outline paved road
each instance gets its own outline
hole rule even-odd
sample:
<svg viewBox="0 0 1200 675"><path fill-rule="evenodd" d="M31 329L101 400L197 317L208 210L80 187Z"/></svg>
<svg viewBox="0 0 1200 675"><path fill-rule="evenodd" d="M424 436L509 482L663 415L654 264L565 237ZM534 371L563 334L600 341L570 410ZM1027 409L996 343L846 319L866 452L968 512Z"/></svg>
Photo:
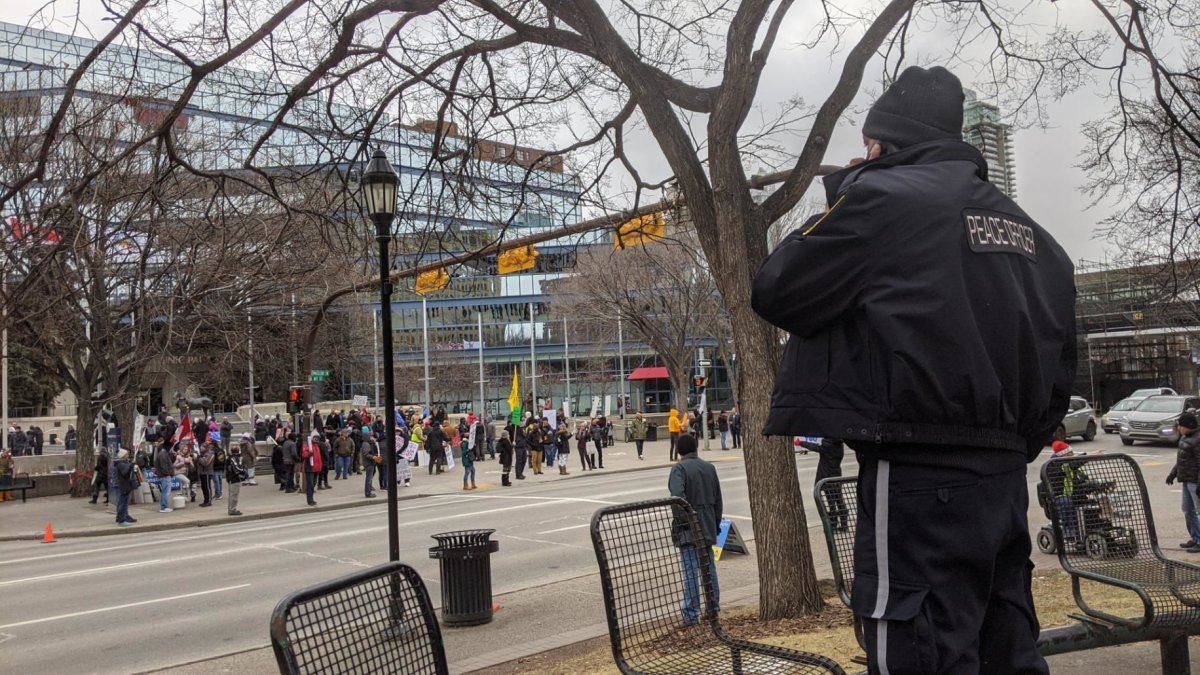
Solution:
<svg viewBox="0 0 1200 675"><path fill-rule="evenodd" d="M62 539L51 548L37 543L9 542L0 551L0 597L4 598L0 627L6 672L58 673L78 670L80 654L87 654L89 672L129 673L193 661L267 644L268 617L276 602L291 590L386 560L386 508L382 505L267 521L116 537ZM513 490L426 498L400 504L402 558L415 566L437 596L437 563L427 557L432 533L480 527L496 528L501 550L494 560L494 589L502 593L560 581L596 571L586 524L599 506L661 496L665 493L666 468L538 485L525 484ZM741 462L720 462L730 516L748 525L749 511ZM128 623L154 635L134 648L113 643L117 627ZM71 649L63 649L62 637L70 635Z"/></svg>
<svg viewBox="0 0 1200 675"><path fill-rule="evenodd" d="M275 520L130 536L62 540L52 548L35 543L6 543L0 551L0 597L4 598L0 627L6 672L57 673L79 670L85 654L88 672L125 673L156 669L267 645L267 619L277 600L291 590L385 560L387 531L383 505ZM431 533L479 527L495 528L501 548L494 560L494 584L497 594L545 587L550 601L552 584L595 572L587 526L592 512L601 506L664 495L666 468L473 494L432 497L400 504L402 559L415 566L438 596L436 561L428 560ZM1148 475L1162 540L1173 546L1182 531L1178 490L1161 484L1173 456L1173 449L1138 446L1132 449ZM744 469L739 461L718 463L726 495L727 514L751 537ZM811 486L815 456L797 457L801 483ZM1114 437L1102 437L1077 449L1114 451L1122 448ZM116 641L122 625L149 634L132 645ZM816 539L819 576L829 576L822 544ZM1032 527L1045 519L1034 501L1030 507ZM1053 557L1038 557L1038 565L1056 566ZM63 637L69 636L71 649L64 649Z"/></svg>

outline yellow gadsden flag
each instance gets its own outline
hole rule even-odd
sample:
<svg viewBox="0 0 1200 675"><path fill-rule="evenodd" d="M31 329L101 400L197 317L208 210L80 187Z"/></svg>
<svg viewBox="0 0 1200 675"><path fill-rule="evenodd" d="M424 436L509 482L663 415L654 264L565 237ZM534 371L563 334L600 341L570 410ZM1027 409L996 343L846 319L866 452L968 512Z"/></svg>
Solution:
<svg viewBox="0 0 1200 675"><path fill-rule="evenodd" d="M641 245L662 239L665 233L663 213L659 211L634 218L621 224L614 238L614 248L619 249Z"/></svg>
<svg viewBox="0 0 1200 675"><path fill-rule="evenodd" d="M521 412L519 392L519 380L516 367L513 368L513 375L512 386L508 402L510 404L512 424L519 424Z"/></svg>
<svg viewBox="0 0 1200 675"><path fill-rule="evenodd" d="M447 286L450 278L448 272L443 268L439 268L425 272L418 275L415 284L415 293L422 295L441 290Z"/></svg>
<svg viewBox="0 0 1200 675"><path fill-rule="evenodd" d="M498 257L498 268L499 274L505 274L522 271L534 268L539 254L533 245L532 245L502 251Z"/></svg>

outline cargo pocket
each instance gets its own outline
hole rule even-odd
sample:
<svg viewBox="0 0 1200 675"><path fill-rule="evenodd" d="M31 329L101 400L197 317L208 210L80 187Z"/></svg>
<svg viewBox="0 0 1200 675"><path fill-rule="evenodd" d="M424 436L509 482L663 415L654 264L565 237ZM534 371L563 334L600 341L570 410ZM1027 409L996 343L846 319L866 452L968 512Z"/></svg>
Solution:
<svg viewBox="0 0 1200 675"><path fill-rule="evenodd" d="M851 608L856 616L863 621L863 631L871 661L883 661L892 675L928 673L936 672L938 659L936 642L926 601L930 586L892 580L887 583L885 607L879 608L879 579L874 575L862 573L855 575L851 600Z"/></svg>

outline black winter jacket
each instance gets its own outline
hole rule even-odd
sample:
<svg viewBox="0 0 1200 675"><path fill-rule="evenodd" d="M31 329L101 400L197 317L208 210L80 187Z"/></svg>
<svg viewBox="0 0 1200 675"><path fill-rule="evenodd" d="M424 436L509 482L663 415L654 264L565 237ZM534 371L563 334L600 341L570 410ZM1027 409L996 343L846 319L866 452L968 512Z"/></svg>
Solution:
<svg viewBox="0 0 1200 675"><path fill-rule="evenodd" d="M1181 437L1178 446L1177 461L1175 466L1169 474L1169 478L1173 479L1177 478L1181 483L1200 483L1200 431L1193 431L1192 433Z"/></svg>
<svg viewBox="0 0 1200 675"><path fill-rule="evenodd" d="M825 182L830 209L784 239L759 269L753 284L752 306L761 317L792 334L776 377L771 413L762 433L843 438L861 454L922 462L961 463L1000 470L1033 459L1047 442L1066 411L1076 364L1073 267L1064 250L1017 205L986 180L987 164L978 151L962 141L942 140L915 145L831 175ZM994 450L986 453L961 452L965 448Z"/></svg>

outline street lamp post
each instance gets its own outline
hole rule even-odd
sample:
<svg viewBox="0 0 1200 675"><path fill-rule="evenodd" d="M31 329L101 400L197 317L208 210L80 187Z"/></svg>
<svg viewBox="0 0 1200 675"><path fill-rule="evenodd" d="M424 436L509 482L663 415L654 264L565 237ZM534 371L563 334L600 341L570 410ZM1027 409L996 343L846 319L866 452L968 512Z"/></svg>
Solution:
<svg viewBox="0 0 1200 675"><path fill-rule="evenodd" d="M392 285L389 279L390 267L388 245L391 239L391 230L397 207L398 176L383 150L376 150L367 166L362 178L362 205L375 224L377 241L379 246L380 292L384 372L384 410L386 434L383 440L383 454L388 473L387 504L390 561L399 561L399 547L395 434L396 430L391 295Z"/></svg>

